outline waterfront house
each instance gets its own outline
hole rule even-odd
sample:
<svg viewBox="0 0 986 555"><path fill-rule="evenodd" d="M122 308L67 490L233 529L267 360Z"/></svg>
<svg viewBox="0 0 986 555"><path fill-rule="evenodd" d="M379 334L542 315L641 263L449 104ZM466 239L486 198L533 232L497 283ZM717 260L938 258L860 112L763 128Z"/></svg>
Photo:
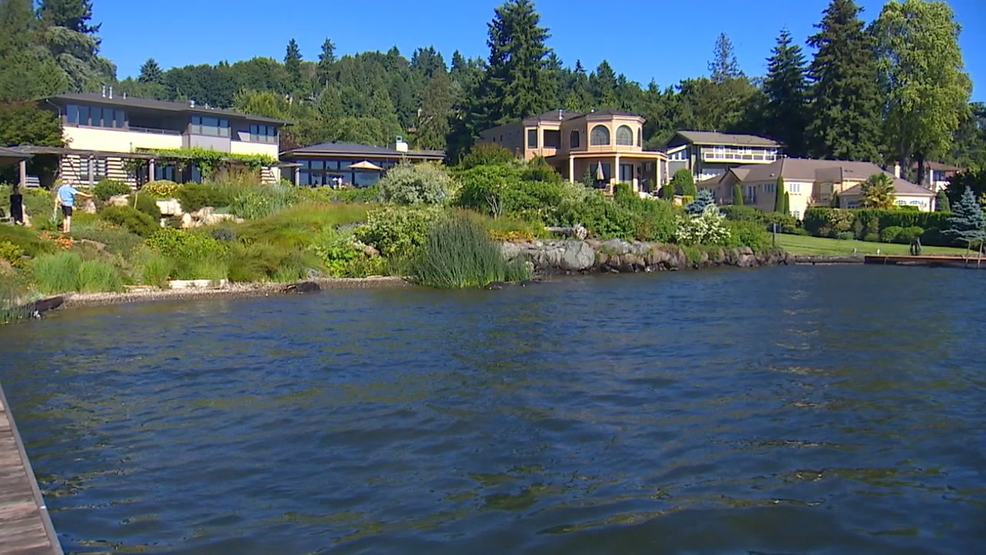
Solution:
<svg viewBox="0 0 986 555"><path fill-rule="evenodd" d="M121 180L135 186L150 180L167 179L181 183L201 180L201 170L193 163L179 165L153 152L189 148L204 148L234 155L263 155L277 161L279 132L287 122L272 118L203 106L193 102L168 102L113 94L111 87L100 93L67 93L47 97L40 102L41 107L56 112L61 122L66 147L20 146L17 150L39 156L52 156L56 158L61 178L67 182L91 184L105 178ZM261 176L266 183L280 180L279 169L275 164L262 168Z"/></svg>
<svg viewBox="0 0 986 555"><path fill-rule="evenodd" d="M480 142L499 144L518 156L528 160L541 156L565 178L572 182L581 181L587 174L599 185L610 188L617 183L629 183L634 191L655 193L668 179L667 158L663 152L643 150L643 134L644 118L636 114L609 109L583 113L555 110L480 132Z"/></svg>
<svg viewBox="0 0 986 555"><path fill-rule="evenodd" d="M330 142L296 148L283 152L280 156L286 172L286 178L297 185L304 186L351 186L364 187L376 183L384 172L400 163L443 162L446 152L438 150L411 150L406 142L398 137L392 145L386 147L349 143Z"/></svg>
<svg viewBox="0 0 986 555"><path fill-rule="evenodd" d="M784 178L784 192L788 193L790 201L789 207L791 215L801 219L809 206L832 206L836 198L841 208L858 208L860 204L861 184L873 174L883 173L893 177L897 205L917 206L920 211L929 211L933 209L933 192L900 178L870 162L785 158L781 158L769 164L751 164L731 168L721 176L697 183L699 189L711 189L720 204L733 204L734 185L740 184L744 203L769 213L775 209L776 189L778 177Z"/></svg>
<svg viewBox="0 0 986 555"><path fill-rule="evenodd" d="M681 169L689 169L697 182L722 176L731 168L745 165L764 164L771 164L779 158L781 153L781 144L771 139L754 135L685 130L677 132L666 144L666 151L668 159L668 170L671 175Z"/></svg>
<svg viewBox="0 0 986 555"><path fill-rule="evenodd" d="M939 162L931 161L925 161L925 167L924 182L919 184L935 193L947 187L951 178L963 171L963 168ZM918 165L915 161L912 167L915 176L917 175Z"/></svg>

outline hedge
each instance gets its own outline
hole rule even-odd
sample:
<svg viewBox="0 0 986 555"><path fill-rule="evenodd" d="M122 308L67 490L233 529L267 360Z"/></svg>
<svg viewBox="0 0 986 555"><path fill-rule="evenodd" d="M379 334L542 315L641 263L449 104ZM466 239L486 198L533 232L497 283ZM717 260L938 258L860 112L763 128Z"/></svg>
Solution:
<svg viewBox="0 0 986 555"><path fill-rule="evenodd" d="M812 207L805 211L803 225L804 229L813 236L822 237L835 237L839 234L851 231L856 239L864 240L881 235L881 231L891 228L910 229L913 234L914 228L922 228L921 241L927 245L952 246L952 242L941 235L940 231L948 226L947 220L951 214L946 212L918 212L909 210L891 209L886 210L874 209L839 209L823 207ZM884 238L894 234L894 229L888 234L883 234Z"/></svg>

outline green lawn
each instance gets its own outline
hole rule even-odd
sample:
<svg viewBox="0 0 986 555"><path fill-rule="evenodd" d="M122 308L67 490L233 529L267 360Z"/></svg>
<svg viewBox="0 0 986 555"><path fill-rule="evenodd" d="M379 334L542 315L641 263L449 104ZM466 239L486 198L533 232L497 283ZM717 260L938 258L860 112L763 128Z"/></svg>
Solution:
<svg viewBox="0 0 986 555"><path fill-rule="evenodd" d="M878 249L883 254L894 254L909 255L909 245L903 244L877 243L852 240L848 241L834 239L805 236L777 234L777 245L792 254L836 255L853 254L854 250L859 254L876 254ZM966 253L965 249L944 247L922 246L922 254L943 254L962 255Z"/></svg>

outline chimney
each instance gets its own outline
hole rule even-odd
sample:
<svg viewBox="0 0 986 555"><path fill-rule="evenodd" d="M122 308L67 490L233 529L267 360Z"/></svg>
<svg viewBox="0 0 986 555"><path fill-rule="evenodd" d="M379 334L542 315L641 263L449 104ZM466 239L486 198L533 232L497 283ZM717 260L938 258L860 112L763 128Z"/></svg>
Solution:
<svg viewBox="0 0 986 555"><path fill-rule="evenodd" d="M564 109L559 109L558 112L558 117L559 121L565 120L564 119Z"/></svg>
<svg viewBox="0 0 986 555"><path fill-rule="evenodd" d="M108 97L109 99L113 99L113 88L111 85L108 90Z"/></svg>
<svg viewBox="0 0 986 555"><path fill-rule="evenodd" d="M125 99L127 98L127 92L123 92L125 93L122 93L122 98Z"/></svg>

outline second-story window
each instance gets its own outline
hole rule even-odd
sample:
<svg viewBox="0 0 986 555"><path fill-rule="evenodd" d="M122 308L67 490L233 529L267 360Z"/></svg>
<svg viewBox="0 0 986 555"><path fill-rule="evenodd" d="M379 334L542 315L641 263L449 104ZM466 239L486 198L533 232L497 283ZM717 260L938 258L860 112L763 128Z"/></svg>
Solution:
<svg viewBox="0 0 986 555"><path fill-rule="evenodd" d="M197 135L215 136L224 137L230 137L229 121L226 119L208 116L192 116L190 133Z"/></svg>
<svg viewBox="0 0 986 555"><path fill-rule="evenodd" d="M112 108L107 108L91 106L67 105L64 111L65 120L67 124L73 125L123 129L126 125L127 121L126 112Z"/></svg>
<svg viewBox="0 0 986 555"><path fill-rule="evenodd" d="M277 143L277 132L275 127L270 125L252 124L250 127L250 142Z"/></svg>
<svg viewBox="0 0 986 555"><path fill-rule="evenodd" d="M603 146L610 145L610 131L605 125L598 125L593 128L590 134L590 145L595 146Z"/></svg>
<svg viewBox="0 0 986 555"><path fill-rule="evenodd" d="M528 129L527 132L527 149L534 149L538 148L538 129Z"/></svg>
<svg viewBox="0 0 986 555"><path fill-rule="evenodd" d="M616 134L616 144L622 146L633 146L634 142L634 136L633 132L630 127L623 125L618 128Z"/></svg>
<svg viewBox="0 0 986 555"><path fill-rule="evenodd" d="M580 147L580 134L578 130L573 130L570 135L570 148L574 149Z"/></svg>

